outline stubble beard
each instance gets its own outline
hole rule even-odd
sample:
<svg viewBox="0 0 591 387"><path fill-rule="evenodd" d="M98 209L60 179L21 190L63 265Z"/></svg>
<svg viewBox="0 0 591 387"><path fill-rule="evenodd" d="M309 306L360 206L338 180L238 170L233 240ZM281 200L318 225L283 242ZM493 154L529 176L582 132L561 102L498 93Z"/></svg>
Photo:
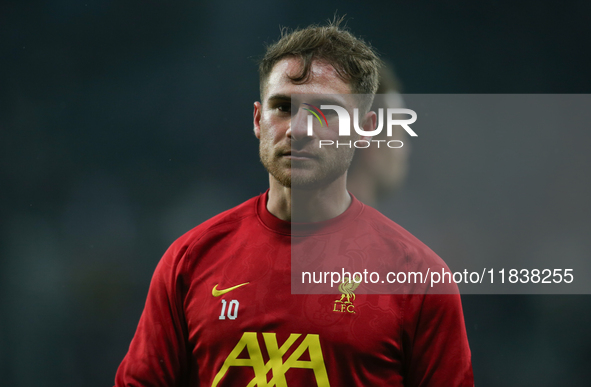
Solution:
<svg viewBox="0 0 591 387"><path fill-rule="evenodd" d="M317 189L333 182L344 174L345 174L349 167L353 157L354 149L340 148L335 151L326 149L319 153L316 153L317 159L306 161L300 161L285 159L282 149L274 149L272 144L267 138L260 138L259 154L261 162L271 176L272 176L283 186L289 188L305 190Z"/></svg>

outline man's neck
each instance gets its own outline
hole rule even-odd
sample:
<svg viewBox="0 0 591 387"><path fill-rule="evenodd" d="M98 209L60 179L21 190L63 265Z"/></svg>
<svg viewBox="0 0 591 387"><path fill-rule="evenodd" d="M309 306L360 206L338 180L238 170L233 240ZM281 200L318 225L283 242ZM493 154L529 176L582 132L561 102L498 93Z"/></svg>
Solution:
<svg viewBox="0 0 591 387"><path fill-rule="evenodd" d="M336 217L345 212L351 203L351 197L346 189L346 174L328 185L316 189L306 190L284 187L274 178L270 175L270 188L268 196L267 208L269 212L278 218L286 221L295 222L318 222L328 220Z"/></svg>

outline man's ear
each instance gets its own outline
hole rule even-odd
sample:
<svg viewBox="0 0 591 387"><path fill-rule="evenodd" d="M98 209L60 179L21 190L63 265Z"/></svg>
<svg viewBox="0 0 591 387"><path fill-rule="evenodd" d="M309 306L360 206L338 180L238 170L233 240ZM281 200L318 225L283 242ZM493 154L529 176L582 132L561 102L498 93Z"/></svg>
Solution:
<svg viewBox="0 0 591 387"><path fill-rule="evenodd" d="M376 129L377 121L377 116L375 112L373 111L369 111L365 116L363 121L362 128L365 131L372 131ZM362 140L371 141L372 137L373 136L361 136L360 139Z"/></svg>
<svg viewBox="0 0 591 387"><path fill-rule="evenodd" d="M253 122L254 126L254 133L256 137L260 140L260 122L262 110L262 106L260 102L256 101L254 104Z"/></svg>

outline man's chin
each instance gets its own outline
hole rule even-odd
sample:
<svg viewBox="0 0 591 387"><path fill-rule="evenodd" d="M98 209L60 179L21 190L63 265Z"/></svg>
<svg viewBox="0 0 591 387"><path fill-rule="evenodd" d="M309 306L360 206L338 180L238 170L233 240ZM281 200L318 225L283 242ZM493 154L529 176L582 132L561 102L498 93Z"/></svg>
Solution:
<svg viewBox="0 0 591 387"><path fill-rule="evenodd" d="M272 168L275 166L270 166L267 169L275 179L284 187L299 190L303 190L307 191L319 189L330 184L344 173L344 171L333 171L333 173L328 173L317 168L297 168L292 165L291 168Z"/></svg>
<svg viewBox="0 0 591 387"><path fill-rule="evenodd" d="M292 173L290 181L290 188L293 190L301 190L306 191L315 190L327 186L340 176L330 176L324 175L320 176L317 174L296 174Z"/></svg>

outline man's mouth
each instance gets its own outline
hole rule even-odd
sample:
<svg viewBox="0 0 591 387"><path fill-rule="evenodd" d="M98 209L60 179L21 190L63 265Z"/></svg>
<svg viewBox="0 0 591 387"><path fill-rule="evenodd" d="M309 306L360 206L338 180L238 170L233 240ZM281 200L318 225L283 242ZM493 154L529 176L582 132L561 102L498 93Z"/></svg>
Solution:
<svg viewBox="0 0 591 387"><path fill-rule="evenodd" d="M314 154L306 151L301 151L295 150L291 149L293 150L288 150L283 153L282 156L291 160L296 160L294 161L303 160L301 161L306 160L315 159L316 157Z"/></svg>

